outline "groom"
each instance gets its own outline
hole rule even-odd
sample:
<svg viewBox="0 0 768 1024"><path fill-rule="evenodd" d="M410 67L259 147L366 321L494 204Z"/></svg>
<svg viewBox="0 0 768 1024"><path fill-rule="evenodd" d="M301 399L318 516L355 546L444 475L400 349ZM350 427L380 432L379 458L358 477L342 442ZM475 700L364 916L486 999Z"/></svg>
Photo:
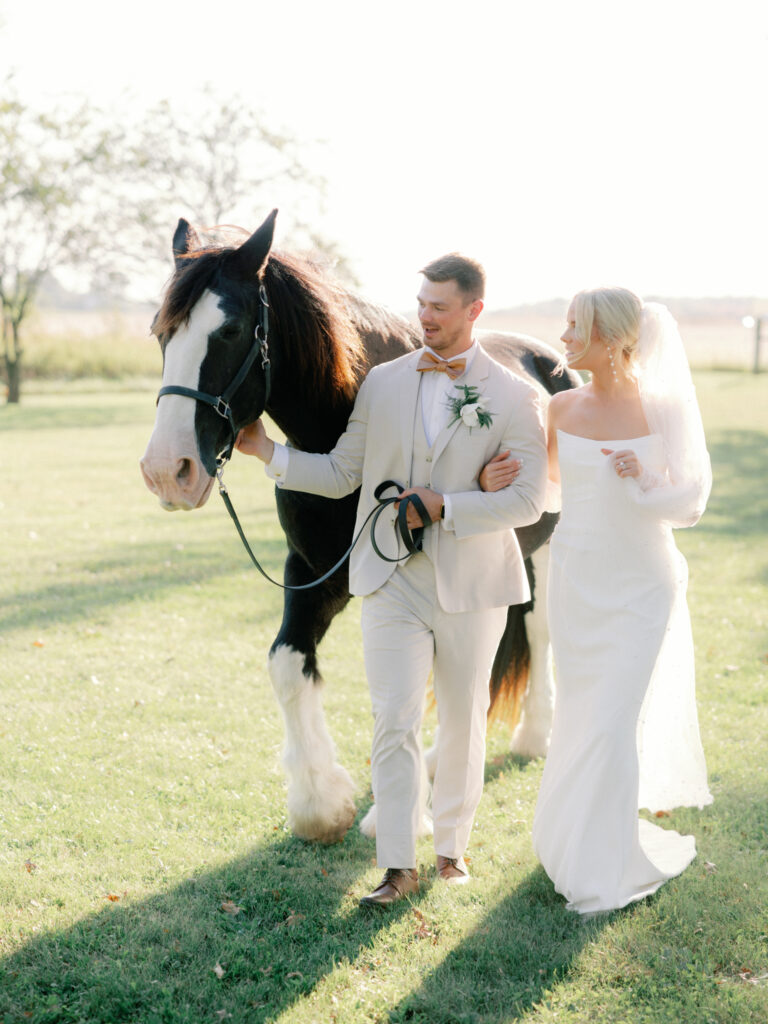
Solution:
<svg viewBox="0 0 768 1024"><path fill-rule="evenodd" d="M417 301L425 348L372 368L362 384L346 429L330 454L310 454L273 443L259 420L242 431L236 444L240 451L260 457L278 486L339 498L361 487L355 533L376 503L374 489L388 479L420 498L429 519L421 551L397 562L380 559L366 531L350 557L350 592L362 596L362 624L365 662L373 708L372 786L376 807L377 863L386 870L381 884L359 903L382 907L418 890L416 846L421 810L421 725L427 681L432 671L439 725L432 803L438 878L450 884L469 880L463 856L482 791L490 674L495 652L506 624L507 606L529 600L527 579L513 528L536 522L542 510L546 475L546 449L535 391L487 355L473 338L473 326L483 308L485 273L476 261L451 253L426 265ZM486 462L506 449L521 463L513 484L492 494L479 489L478 476ZM395 528L397 506L389 506L379 520L376 539L379 550L391 560L408 554ZM423 525L414 505L407 504L408 527Z"/></svg>

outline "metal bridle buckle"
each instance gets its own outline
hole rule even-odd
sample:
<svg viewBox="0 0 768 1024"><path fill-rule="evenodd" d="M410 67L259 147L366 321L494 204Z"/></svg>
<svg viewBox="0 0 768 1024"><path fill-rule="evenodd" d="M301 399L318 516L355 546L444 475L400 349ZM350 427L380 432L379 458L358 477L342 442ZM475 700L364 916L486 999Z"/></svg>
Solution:
<svg viewBox="0 0 768 1024"><path fill-rule="evenodd" d="M229 404L224 400L222 396L217 396L216 403L213 407L217 414L218 414L225 419L231 419L231 410Z"/></svg>
<svg viewBox="0 0 768 1024"><path fill-rule="evenodd" d="M264 284L262 283L259 288L259 295L263 310L263 323L261 319L256 326L254 334L256 339L259 343L260 352L262 361L261 364L263 370L270 365L270 361L268 353L268 313L270 306Z"/></svg>

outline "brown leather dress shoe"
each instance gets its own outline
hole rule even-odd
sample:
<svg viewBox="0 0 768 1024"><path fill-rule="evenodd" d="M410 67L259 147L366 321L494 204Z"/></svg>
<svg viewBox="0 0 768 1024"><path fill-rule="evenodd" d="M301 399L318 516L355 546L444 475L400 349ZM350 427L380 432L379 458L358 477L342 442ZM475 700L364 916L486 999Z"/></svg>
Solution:
<svg viewBox="0 0 768 1024"><path fill-rule="evenodd" d="M453 858L445 857L441 855L437 855L437 873L439 878L447 884L466 884L470 879L468 869L463 857Z"/></svg>
<svg viewBox="0 0 768 1024"><path fill-rule="evenodd" d="M390 869L386 870L381 883L372 893L360 899L360 906L387 907L408 895L419 891L418 872L414 869Z"/></svg>

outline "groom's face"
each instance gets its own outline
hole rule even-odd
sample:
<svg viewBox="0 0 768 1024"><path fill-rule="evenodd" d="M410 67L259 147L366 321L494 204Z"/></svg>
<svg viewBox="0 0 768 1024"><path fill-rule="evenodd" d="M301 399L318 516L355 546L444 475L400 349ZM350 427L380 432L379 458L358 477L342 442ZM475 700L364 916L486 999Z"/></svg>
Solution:
<svg viewBox="0 0 768 1024"><path fill-rule="evenodd" d="M419 320L422 328L424 343L442 356L450 357L468 348L471 343L473 324L483 307L482 300L468 301L467 297L459 288L456 281L433 282L425 277L417 297Z"/></svg>

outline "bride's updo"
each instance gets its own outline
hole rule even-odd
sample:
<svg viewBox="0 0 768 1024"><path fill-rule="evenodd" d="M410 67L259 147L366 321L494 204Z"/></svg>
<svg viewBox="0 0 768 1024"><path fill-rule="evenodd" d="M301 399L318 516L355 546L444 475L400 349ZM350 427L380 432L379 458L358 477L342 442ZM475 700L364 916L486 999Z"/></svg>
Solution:
<svg viewBox="0 0 768 1024"><path fill-rule="evenodd" d="M628 289L617 287L604 287L579 292L574 298L576 336L585 340L584 353L589 348L594 327L601 340L614 348L626 371L633 363L640 327L640 318L643 304L640 298Z"/></svg>

